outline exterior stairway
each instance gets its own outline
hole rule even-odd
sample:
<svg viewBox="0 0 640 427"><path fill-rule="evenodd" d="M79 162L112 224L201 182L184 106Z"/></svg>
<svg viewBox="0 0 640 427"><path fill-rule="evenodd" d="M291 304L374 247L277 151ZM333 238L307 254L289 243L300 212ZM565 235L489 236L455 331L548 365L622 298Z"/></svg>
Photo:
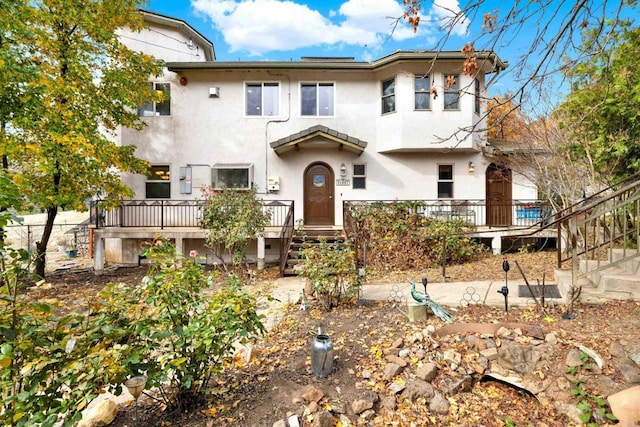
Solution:
<svg viewBox="0 0 640 427"><path fill-rule="evenodd" d="M579 265L579 270L577 275L576 286L581 288L578 300L583 303L599 304L611 300L640 300L640 255L633 249L633 255L629 255L630 250L616 249L611 249L609 259L604 261L590 260L580 260ZM555 273L558 288L568 304L570 302L572 285L572 270L558 270Z"/></svg>
<svg viewBox="0 0 640 427"><path fill-rule="evenodd" d="M336 242L345 242L344 230L334 228L330 226L306 226L301 229L296 230L286 253L285 269L283 270L284 276L294 276L298 274L295 267L300 260L300 254L305 243L319 245L322 238L326 239L327 243L332 244Z"/></svg>

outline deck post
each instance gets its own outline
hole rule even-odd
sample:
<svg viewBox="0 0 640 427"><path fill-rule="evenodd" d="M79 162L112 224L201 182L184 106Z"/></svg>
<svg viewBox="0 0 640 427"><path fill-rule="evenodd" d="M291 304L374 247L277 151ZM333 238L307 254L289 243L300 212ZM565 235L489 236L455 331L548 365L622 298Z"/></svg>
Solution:
<svg viewBox="0 0 640 427"><path fill-rule="evenodd" d="M257 241L257 269L260 270L264 270L265 266L265 240L264 236L258 236Z"/></svg>
<svg viewBox="0 0 640 427"><path fill-rule="evenodd" d="M102 275L104 270L105 256L105 240L103 237L99 237L95 238L95 233L94 236L94 241L93 246L94 254L94 275Z"/></svg>
<svg viewBox="0 0 640 427"><path fill-rule="evenodd" d="M492 250L495 255L500 255L502 251L501 244L502 238L503 237L499 234L492 238Z"/></svg>

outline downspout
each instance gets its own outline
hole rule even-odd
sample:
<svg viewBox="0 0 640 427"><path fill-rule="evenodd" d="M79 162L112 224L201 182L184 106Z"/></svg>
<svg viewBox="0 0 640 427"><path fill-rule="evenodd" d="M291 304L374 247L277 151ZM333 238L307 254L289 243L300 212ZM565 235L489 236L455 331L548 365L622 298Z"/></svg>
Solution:
<svg viewBox="0 0 640 427"><path fill-rule="evenodd" d="M284 119L270 120L266 122L265 127L265 170L264 183L265 185L264 190L264 194L268 193L267 187L268 185L268 177L269 173L268 168L268 152L269 148L268 139L268 132L269 124L274 123L282 123L290 121L291 111L291 81L289 76L284 74L278 73L278 74L268 71L268 74L275 76L279 76L287 78L288 82L288 95L287 117Z"/></svg>

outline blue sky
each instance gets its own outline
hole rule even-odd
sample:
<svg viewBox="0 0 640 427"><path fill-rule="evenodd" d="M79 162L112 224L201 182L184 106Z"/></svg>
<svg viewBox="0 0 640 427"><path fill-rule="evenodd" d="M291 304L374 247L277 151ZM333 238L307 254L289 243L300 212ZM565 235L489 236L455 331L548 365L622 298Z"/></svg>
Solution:
<svg viewBox="0 0 640 427"><path fill-rule="evenodd" d="M477 49L491 47L500 57L511 64L507 72L497 80L491 91L494 95L503 94L517 86L527 77L526 70L534 64L540 53L528 51L534 35L542 32L545 40L550 40L574 2L550 0L523 4L486 0L471 2L480 4L473 16L467 16L450 28L450 35L445 44L441 45L445 31L443 26L452 15L451 11L460 11L458 0L423 1L420 24L417 33L402 19L394 30L393 23L403 12L402 0L148 0L147 10L185 20L213 43L218 61L252 60L298 60L303 56L342 56L353 57L359 61L370 61L399 50L431 50L442 46L446 50L460 50L465 43L474 41ZM526 9L526 14L534 17L523 24L516 23L494 46L492 38L482 27L484 13L495 11L502 20L512 7ZM547 60L553 66L566 52L560 50ZM524 77L518 74L525 70Z"/></svg>

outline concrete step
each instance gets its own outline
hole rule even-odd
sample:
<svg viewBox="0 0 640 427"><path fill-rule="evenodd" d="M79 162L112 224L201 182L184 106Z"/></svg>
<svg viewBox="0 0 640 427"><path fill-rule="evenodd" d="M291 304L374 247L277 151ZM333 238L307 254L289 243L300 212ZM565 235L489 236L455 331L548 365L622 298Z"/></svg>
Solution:
<svg viewBox="0 0 640 427"><path fill-rule="evenodd" d="M640 299L640 274L630 271L634 269L634 262L628 260L624 262L609 266L609 261L580 261L580 272L577 281L577 286L582 288L579 301L585 303L602 303L608 300L617 300ZM559 289L566 302L569 303L572 284L571 270L556 270L555 275ZM631 265L631 270L626 268Z"/></svg>

